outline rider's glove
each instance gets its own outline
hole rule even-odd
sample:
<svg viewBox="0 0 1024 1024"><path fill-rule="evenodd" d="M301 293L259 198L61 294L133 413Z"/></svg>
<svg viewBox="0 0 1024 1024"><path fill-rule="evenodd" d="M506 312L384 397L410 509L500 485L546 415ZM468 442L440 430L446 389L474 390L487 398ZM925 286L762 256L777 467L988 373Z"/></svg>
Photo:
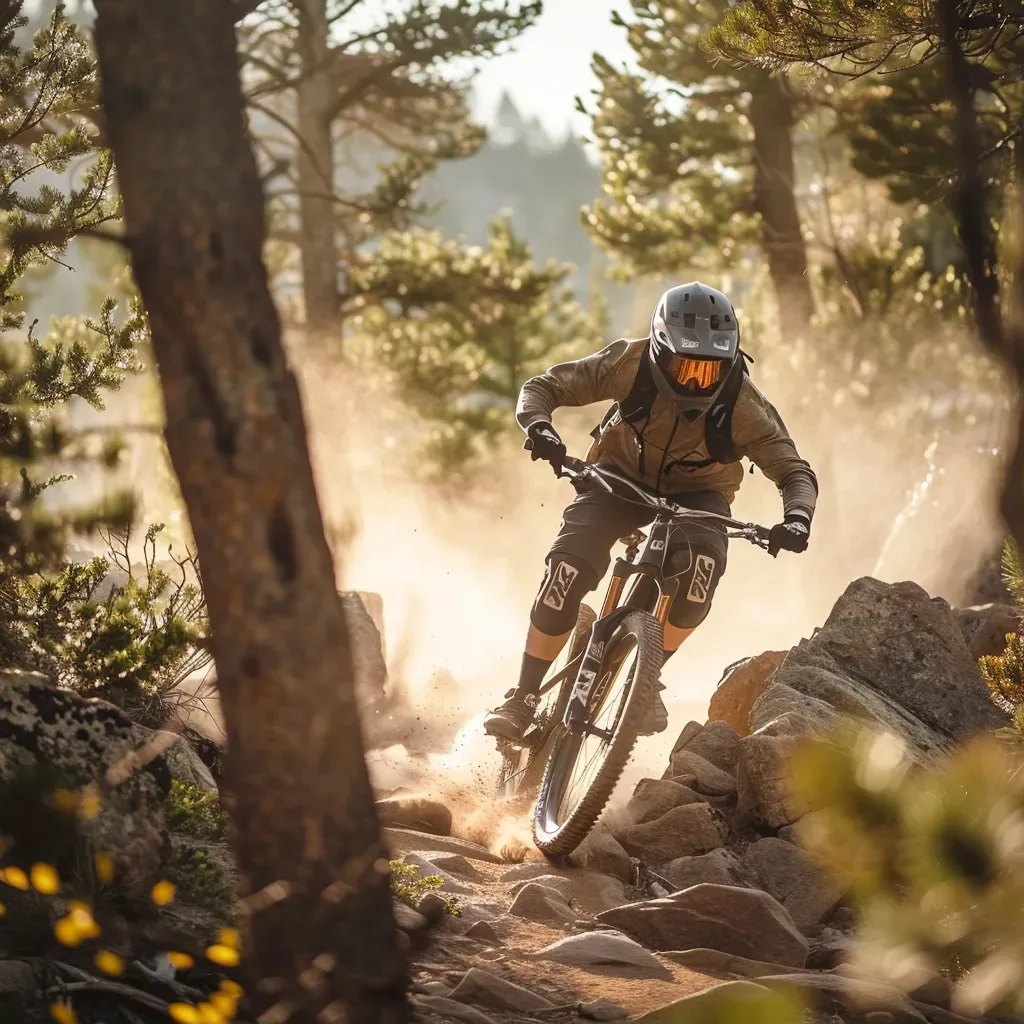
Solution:
<svg viewBox="0 0 1024 1024"><path fill-rule="evenodd" d="M560 475L563 467L563 462L567 454L567 450L559 435L551 423L546 421L538 421L527 427L527 435L532 444L530 448L532 461L543 460L550 463L556 475Z"/></svg>
<svg viewBox="0 0 1024 1024"><path fill-rule="evenodd" d="M784 521L771 529L769 536L769 543L768 552L774 557L782 550L799 553L804 552L808 546L810 527L810 521L806 514L794 512L786 515Z"/></svg>

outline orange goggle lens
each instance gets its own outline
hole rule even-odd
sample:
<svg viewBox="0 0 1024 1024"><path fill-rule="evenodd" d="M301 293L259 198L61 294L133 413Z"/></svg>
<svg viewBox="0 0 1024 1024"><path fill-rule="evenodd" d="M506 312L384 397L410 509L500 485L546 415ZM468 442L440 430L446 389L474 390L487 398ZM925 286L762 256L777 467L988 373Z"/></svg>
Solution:
<svg viewBox="0 0 1024 1024"><path fill-rule="evenodd" d="M674 356L669 363L667 370L679 385L684 385L693 380L700 389L706 389L719 382L721 371L721 361L716 359L697 359Z"/></svg>

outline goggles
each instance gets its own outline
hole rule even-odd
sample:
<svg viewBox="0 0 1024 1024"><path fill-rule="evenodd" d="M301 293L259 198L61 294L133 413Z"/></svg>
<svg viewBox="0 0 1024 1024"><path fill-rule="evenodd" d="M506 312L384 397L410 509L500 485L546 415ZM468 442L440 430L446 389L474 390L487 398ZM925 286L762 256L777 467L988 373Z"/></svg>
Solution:
<svg viewBox="0 0 1024 1024"><path fill-rule="evenodd" d="M659 362L666 373L677 385L684 386L693 381L699 390L708 390L720 381L722 361L718 359L704 359L690 358L677 355L672 355L666 358L660 358Z"/></svg>

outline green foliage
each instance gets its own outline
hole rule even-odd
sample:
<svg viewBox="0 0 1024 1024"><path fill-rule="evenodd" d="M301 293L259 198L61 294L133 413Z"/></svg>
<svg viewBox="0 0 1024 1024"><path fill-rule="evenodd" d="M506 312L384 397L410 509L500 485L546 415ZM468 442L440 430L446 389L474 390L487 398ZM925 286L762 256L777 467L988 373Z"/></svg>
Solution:
<svg viewBox="0 0 1024 1024"><path fill-rule="evenodd" d="M391 890L395 898L415 909L423 896L430 892L437 892L443 884L445 880L438 876L419 876L419 869L413 865L408 865L399 860L391 860L390 865ZM457 898L451 895L438 892L446 904L447 912L453 916L460 916Z"/></svg>
<svg viewBox="0 0 1024 1024"><path fill-rule="evenodd" d="M0 572L0 606L16 602L16 579L58 565L67 531L87 533L104 524L124 528L132 515L131 497L122 493L88 507L69 507L46 489L70 478L58 470L78 462L115 461L116 447L111 438L70 434L60 416L75 398L102 409L102 393L118 388L126 375L139 369L135 352L146 336L145 316L136 305L118 325L112 300L103 305L99 319L60 323L41 341L29 326L27 338L17 342L9 334L24 327L25 313L17 285L30 269L58 262L71 239L117 217L110 154L97 147L95 65L83 34L66 19L60 3L26 49L14 39L24 24L19 1L0 6L0 149L5 155L0 167L0 548L6 553ZM56 186L56 174L67 174L73 183L65 191Z"/></svg>
<svg viewBox="0 0 1024 1024"><path fill-rule="evenodd" d="M170 855L165 869L166 879L175 885L177 897L198 908L209 918L208 931L211 924L229 925L235 922L238 910L238 893L236 877L227 846L222 844L203 843L172 835Z"/></svg>
<svg viewBox="0 0 1024 1024"><path fill-rule="evenodd" d="M221 841L227 837L228 816L221 808L218 793L201 791L196 787L174 779L165 807L165 824L168 830L202 840Z"/></svg>
<svg viewBox="0 0 1024 1024"><path fill-rule="evenodd" d="M507 218L492 222L486 248L444 240L439 233L420 230L383 236L377 250L359 255L351 274L353 324L373 360L386 368L403 396L434 426L426 446L432 464L446 473L465 465L474 455L514 431L514 407L524 380L562 359L593 349L601 338L601 325L578 306L564 283L572 268L552 262L538 267L527 244L515 234Z"/></svg>
<svg viewBox="0 0 1024 1024"><path fill-rule="evenodd" d="M1024 637L1011 634L1006 637L1007 643L1004 652L999 655L985 656L979 659L979 666L983 680L989 689L993 702L1011 715L1024 704Z"/></svg>
<svg viewBox="0 0 1024 1024"><path fill-rule="evenodd" d="M198 562L192 553L180 559L171 556L175 566L174 575L157 565L156 540L163 526L152 526L145 535L141 565L133 564L129 552L131 533L107 534L108 555L83 564L68 563L57 573L25 577L10 589L14 599L0 620L0 666L30 667L44 673L58 685L114 702L140 723L156 729L168 719L170 694L188 676L211 663L207 648L208 622Z"/></svg>
<svg viewBox="0 0 1024 1024"><path fill-rule="evenodd" d="M851 890L862 923L853 961L870 977L912 990L931 972L942 971L956 979L954 1010L970 1018L994 1011L1016 1014L1024 1010L1024 953L1019 940L1019 908L1024 898L1024 839L1019 825L1024 815L1024 780L1019 753L987 737L979 740L923 771L911 761L902 739L861 728L836 738L835 743L810 745L793 763L796 792L818 810L797 824L801 842Z"/></svg>
<svg viewBox="0 0 1024 1024"><path fill-rule="evenodd" d="M1024 613L1024 566L1019 549L1012 538L1007 538L1004 543L1002 562L1002 571L1003 579L1007 589L1014 599L1023 615Z"/></svg>
<svg viewBox="0 0 1024 1024"><path fill-rule="evenodd" d="M472 122L467 102L469 78L457 64L497 54L540 14L540 0L407 0L379 11L368 26L363 5L341 0L323 0L307 6L296 0L267 0L239 26L240 49L256 144L274 181L271 193L271 234L277 244L277 261L285 268L294 260L286 253L301 241L297 212L300 186L290 152L315 144L309 133L331 124L336 150L361 169L321 183L317 191L334 196L336 259L343 272L359 251L383 232L408 229L425 209L416 196L422 179L442 161L471 155L484 139L484 131ZM327 103L321 102L309 121L297 117L301 85L322 70ZM322 61L315 64L310 56L323 47Z"/></svg>
<svg viewBox="0 0 1024 1024"><path fill-rule="evenodd" d="M752 93L765 76L756 68L737 69L713 58L700 47L700 34L718 22L730 5L724 0L654 0L634 0L628 37L641 71L617 68L600 56L594 58L600 89L591 129L601 155L603 199L586 212L586 226L597 242L613 256L619 276L673 274L728 266L755 237L753 133L748 115Z"/></svg>

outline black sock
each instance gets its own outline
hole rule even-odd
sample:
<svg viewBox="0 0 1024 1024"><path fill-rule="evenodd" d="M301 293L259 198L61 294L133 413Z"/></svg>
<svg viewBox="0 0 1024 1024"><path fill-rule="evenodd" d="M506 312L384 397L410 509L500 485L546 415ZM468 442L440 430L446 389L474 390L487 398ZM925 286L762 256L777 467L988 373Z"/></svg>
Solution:
<svg viewBox="0 0 1024 1024"><path fill-rule="evenodd" d="M539 691L545 677L554 659L546 660L524 653L522 663L519 681L516 688L517 696L536 695Z"/></svg>

